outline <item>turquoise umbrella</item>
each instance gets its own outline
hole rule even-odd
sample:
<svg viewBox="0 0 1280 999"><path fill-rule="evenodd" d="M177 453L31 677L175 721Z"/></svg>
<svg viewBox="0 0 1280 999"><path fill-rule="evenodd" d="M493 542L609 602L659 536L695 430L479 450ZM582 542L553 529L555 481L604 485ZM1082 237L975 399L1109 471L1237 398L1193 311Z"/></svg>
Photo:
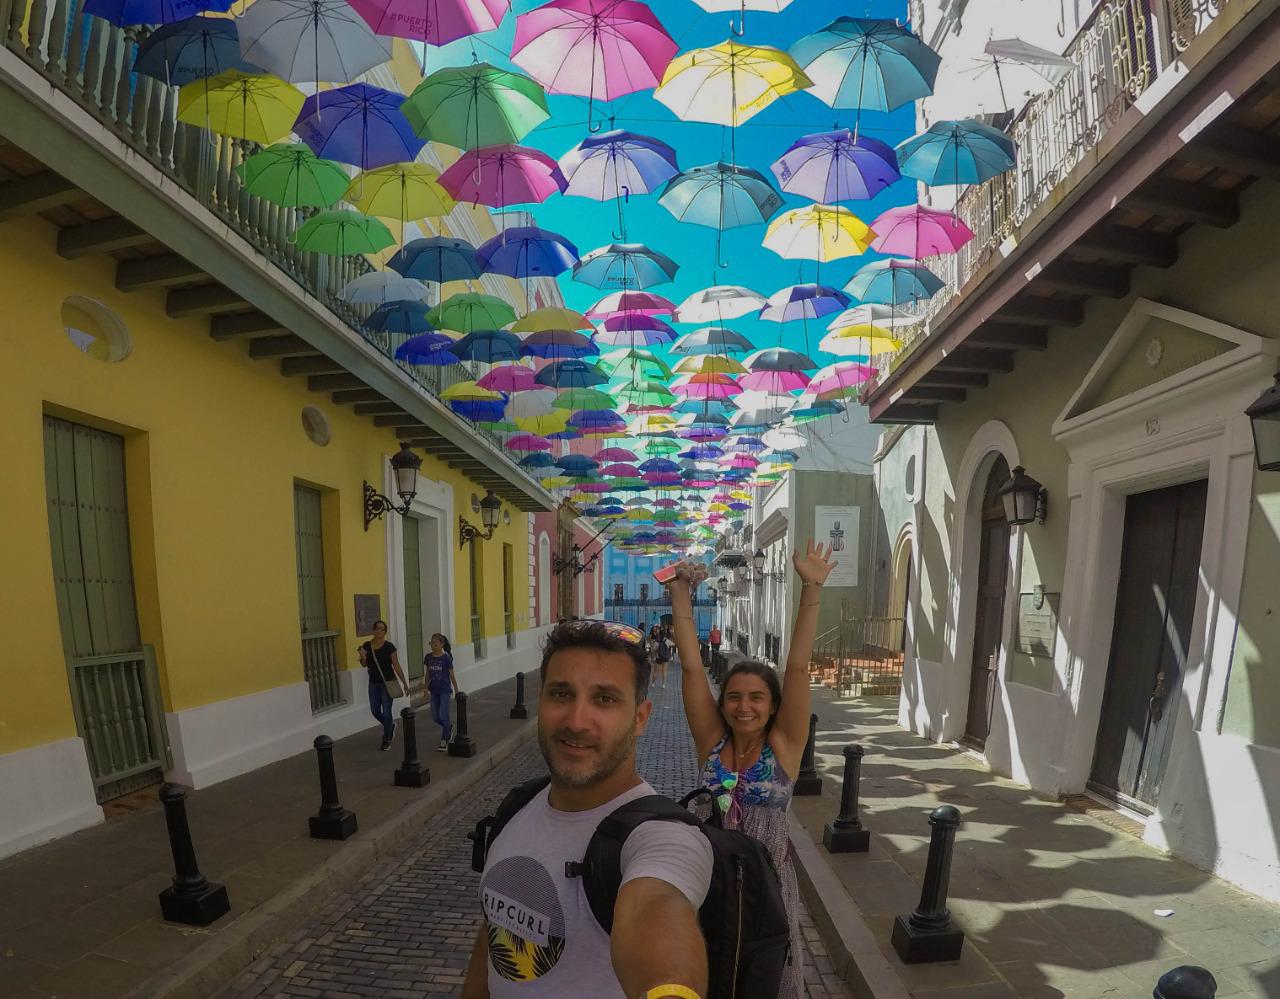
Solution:
<svg viewBox="0 0 1280 999"><path fill-rule="evenodd" d="M939 121L928 130L902 143L896 149L901 173L931 186L942 185L977 184L1012 169L1016 162L1016 144L1004 133L973 118L956 121Z"/></svg>

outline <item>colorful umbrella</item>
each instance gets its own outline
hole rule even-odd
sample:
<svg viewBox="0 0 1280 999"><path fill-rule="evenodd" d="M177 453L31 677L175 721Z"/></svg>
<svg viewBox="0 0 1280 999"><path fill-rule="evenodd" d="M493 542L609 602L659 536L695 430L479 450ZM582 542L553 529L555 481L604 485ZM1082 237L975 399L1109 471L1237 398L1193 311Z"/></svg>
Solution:
<svg viewBox="0 0 1280 999"><path fill-rule="evenodd" d="M669 257L642 244L613 243L587 252L573 268L573 279L597 288L643 289L672 281L680 265Z"/></svg>
<svg viewBox="0 0 1280 999"><path fill-rule="evenodd" d="M178 102L178 119L220 134L268 145L284 137L292 128L304 101L302 92L272 75L251 75L232 69L206 79L194 81L180 88Z"/></svg>
<svg viewBox="0 0 1280 999"><path fill-rule="evenodd" d="M588 387L567 388L559 392L553 406L558 409L574 411L583 410L591 410L610 411L611 415L616 416L612 413L613 401L611 396L600 390Z"/></svg>
<svg viewBox="0 0 1280 999"><path fill-rule="evenodd" d="M602 320L615 313L624 312L654 316L673 315L676 306L664 297L653 293L641 291L619 291L605 296L592 305L585 314L587 319Z"/></svg>
<svg viewBox="0 0 1280 999"><path fill-rule="evenodd" d="M506 302L494 296L475 293L459 293L451 296L427 312L427 318L436 328L453 330L466 333L475 330L498 329L514 321L515 317L514 309Z"/></svg>
<svg viewBox="0 0 1280 999"><path fill-rule="evenodd" d="M818 368L818 364L805 354L785 348L775 347L756 351L744 359L743 366L752 371L776 371L801 372Z"/></svg>
<svg viewBox="0 0 1280 999"><path fill-rule="evenodd" d="M828 204L872 198L901 178L893 149L883 142L864 136L855 139L850 129L804 135L793 144L770 167L782 190Z"/></svg>
<svg viewBox="0 0 1280 999"><path fill-rule="evenodd" d="M377 34L416 40L439 46L463 37L497 28L509 6L504 0L349 0L352 6Z"/></svg>
<svg viewBox="0 0 1280 999"><path fill-rule="evenodd" d="M636 347L673 342L676 338L675 331L666 323L655 317L624 313L611 316L604 320L594 336L596 343L614 346Z"/></svg>
<svg viewBox="0 0 1280 999"><path fill-rule="evenodd" d="M781 394L804 389L810 382L809 376L799 371L769 370L751 371L737 379L739 384L745 390L763 391L772 394Z"/></svg>
<svg viewBox="0 0 1280 999"><path fill-rule="evenodd" d="M676 401L671 391L661 382L653 380L639 380L630 382L614 390L612 394L620 406L629 406L633 412L642 408L658 408L665 409Z"/></svg>
<svg viewBox="0 0 1280 999"><path fill-rule="evenodd" d="M426 287L416 280L407 279L393 271L374 270L356 277L347 283L342 290L342 299L353 304L369 304L381 306L389 302L423 299L427 292Z"/></svg>
<svg viewBox="0 0 1280 999"><path fill-rule="evenodd" d="M365 321L363 325L371 331L407 334L415 334L434 331L426 317L427 307L423 301L413 301L389 301L375 309Z"/></svg>
<svg viewBox="0 0 1280 999"><path fill-rule="evenodd" d="M611 380L632 381L651 380L670 377L672 371L657 355L650 351L632 348L624 348L602 355L597 366L608 375Z"/></svg>
<svg viewBox="0 0 1280 999"><path fill-rule="evenodd" d="M1016 145L1003 131L973 119L957 121L938 121L924 133L915 136L899 145L895 151L903 174L931 186L981 183L999 174L1014 168L1016 161Z"/></svg>
<svg viewBox="0 0 1280 999"><path fill-rule="evenodd" d="M398 163L361 172L352 180L344 198L365 214L404 221L449 215L455 203L438 181L439 175L432 167L415 163Z"/></svg>
<svg viewBox="0 0 1280 999"><path fill-rule="evenodd" d="M327 207L341 199L349 184L349 177L339 164L317 158L310 148L302 144L281 144L267 147L252 155L235 169L246 192L285 207Z"/></svg>
<svg viewBox="0 0 1280 999"><path fill-rule="evenodd" d="M668 107L681 119L735 127L750 119L778 98L812 86L812 82L788 53L774 47L749 45L730 40L708 48L694 49L675 58L666 68L661 83L654 92L654 98Z"/></svg>
<svg viewBox="0 0 1280 999"><path fill-rule="evenodd" d="M481 388L508 393L515 393L537 389L535 373L532 369L521 364L508 364L495 367L478 379L477 383Z"/></svg>
<svg viewBox="0 0 1280 999"><path fill-rule="evenodd" d="M828 333L819 342L819 349L835 355L866 360L875 355L892 352L901 348L902 342L894 337L891 331L874 325L861 325L844 327Z"/></svg>
<svg viewBox="0 0 1280 999"><path fill-rule="evenodd" d="M544 437L529 433L521 433L513 436L504 443L509 450L535 452L518 463L527 468L544 467L553 463L550 454L542 455L536 453L551 451L551 442ZM537 462L532 461L533 458L539 458Z"/></svg>
<svg viewBox="0 0 1280 999"><path fill-rule="evenodd" d="M599 349L588 336L578 332L567 330L548 329L534 332L525 336L521 345L521 355L549 359L577 359L598 354Z"/></svg>
<svg viewBox="0 0 1280 999"><path fill-rule="evenodd" d="M513 332L535 332L545 330L592 330L591 324L581 312L563 307L542 307L529 312L514 323L511 327Z"/></svg>
<svg viewBox="0 0 1280 999"><path fill-rule="evenodd" d="M118 26L169 24L182 21L204 12L214 12L223 13L229 10L232 0L86 0L83 9L84 14L100 18Z"/></svg>
<svg viewBox="0 0 1280 999"><path fill-rule="evenodd" d="M877 369L864 364L845 361L827 366L815 373L809 385L809 391L815 395L836 392L856 393L857 387L874 377Z"/></svg>
<svg viewBox="0 0 1280 999"><path fill-rule="evenodd" d="M741 37L745 31L745 14L746 10L779 13L790 4L793 0L694 0L702 10L713 13L738 11L739 15L738 25L730 23L730 27L735 35Z"/></svg>
<svg viewBox="0 0 1280 999"><path fill-rule="evenodd" d="M552 362L541 369L536 376L537 383L558 390L587 388L603 384L608 380L605 374L592 364L574 358Z"/></svg>
<svg viewBox="0 0 1280 999"><path fill-rule="evenodd" d="M485 272L525 279L532 277L553 277L567 270L578 261L577 248L564 237L551 231L532 226L522 226L506 230L489 240L477 249L476 256Z"/></svg>
<svg viewBox="0 0 1280 999"><path fill-rule="evenodd" d="M545 95L538 84L524 75L483 63L439 69L427 76L404 101L402 110L417 134L430 141L445 143L460 149L516 143L549 116Z"/></svg>
<svg viewBox="0 0 1280 999"><path fill-rule="evenodd" d="M459 363L459 358L451 351L456 341L442 333L429 332L417 335L407 340L396 349L395 359L418 365L440 366Z"/></svg>
<svg viewBox="0 0 1280 999"><path fill-rule="evenodd" d="M237 18L241 53L245 61L292 83L347 83L391 59L391 41L379 37L345 0L256 0Z"/></svg>
<svg viewBox="0 0 1280 999"><path fill-rule="evenodd" d="M499 144L465 151L440 177L441 184L459 201L484 204L491 207L504 207L514 204L542 202L548 197L563 190L565 183L556 162L540 150L509 144Z"/></svg>
<svg viewBox="0 0 1280 999"><path fill-rule="evenodd" d="M379 219L367 217L347 208L319 212L300 226L292 235L292 241L302 250L333 255L373 254L392 245L396 242L389 229Z"/></svg>
<svg viewBox="0 0 1280 999"><path fill-rule="evenodd" d="M784 322L802 319L810 319L837 312L848 306L850 301L847 295L835 288L816 284L800 284L782 288L768 299L766 306L761 311L759 318L776 322Z"/></svg>
<svg viewBox="0 0 1280 999"><path fill-rule="evenodd" d="M813 81L812 94L832 107L891 111L911 101L931 95L941 58L909 30L890 19L859 19L841 16L819 31L803 37L791 46L790 53Z"/></svg>
<svg viewBox="0 0 1280 999"><path fill-rule="evenodd" d="M909 205L888 209L872 223L872 230L878 234L871 246L880 253L904 256L914 259L930 256L954 253L973 238L974 234L955 214L919 205Z"/></svg>
<svg viewBox="0 0 1280 999"><path fill-rule="evenodd" d="M156 79L168 86L179 86L237 68L247 72L257 72L242 63L236 21L227 18L195 16L162 25L139 43L133 66L134 73ZM85 8L88 13L90 4L86 3Z"/></svg>
<svg viewBox="0 0 1280 999"><path fill-rule="evenodd" d="M686 298L678 307L674 319L678 322L690 322L705 323L720 322L758 312L765 305L766 299L748 288L729 285L719 285L703 289Z"/></svg>
<svg viewBox="0 0 1280 999"><path fill-rule="evenodd" d="M656 139L623 130L610 130L584 139L560 158L559 165L568 182L564 194L584 197L599 201L651 193L678 172L675 151L667 144Z"/></svg>
<svg viewBox="0 0 1280 999"><path fill-rule="evenodd" d="M782 205L782 198L758 171L721 162L684 171L669 182L658 201L678 220L708 226L717 229L715 265L720 268L728 265L720 259L721 236L726 229L766 222Z"/></svg>
<svg viewBox="0 0 1280 999"><path fill-rule="evenodd" d="M691 354L681 359L674 367L675 372L681 374L694 374L710 372L717 372L732 375L745 374L748 369L743 363L718 353L707 353L703 354Z"/></svg>
<svg viewBox="0 0 1280 999"><path fill-rule="evenodd" d="M478 279L482 272L474 247L466 241L452 237L429 237L412 240L389 259L388 266L405 276L435 283Z"/></svg>
<svg viewBox="0 0 1280 999"><path fill-rule="evenodd" d="M944 282L919 263L894 259L883 259L863 266L843 288L852 297L862 302L895 305L917 302L928 299L944 286Z"/></svg>
<svg viewBox="0 0 1280 999"><path fill-rule="evenodd" d="M880 304L866 303L846 309L834 317L827 325L827 330L834 332L841 329L864 326L874 326L890 330L900 329L918 324L921 320L920 316L905 312L894 307Z"/></svg>
<svg viewBox="0 0 1280 999"><path fill-rule="evenodd" d="M474 329L455 343L451 351L462 359L490 363L518 360L519 355L520 337L504 330L488 329Z"/></svg>
<svg viewBox="0 0 1280 999"><path fill-rule="evenodd" d="M367 170L396 163L412 163L426 143L415 135L401 111L402 95L364 83L357 83L319 93L307 98L294 126L295 133L320 156Z"/></svg>
<svg viewBox="0 0 1280 999"><path fill-rule="evenodd" d="M762 244L785 258L814 260L826 262L864 253L876 235L849 210L839 206L813 204L785 212L770 222Z"/></svg>

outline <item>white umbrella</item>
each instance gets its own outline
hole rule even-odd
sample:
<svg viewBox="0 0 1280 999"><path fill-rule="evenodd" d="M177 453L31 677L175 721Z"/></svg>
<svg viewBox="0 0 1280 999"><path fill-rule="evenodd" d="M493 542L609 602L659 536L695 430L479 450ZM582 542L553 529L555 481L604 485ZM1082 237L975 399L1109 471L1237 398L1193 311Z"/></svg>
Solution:
<svg viewBox="0 0 1280 999"><path fill-rule="evenodd" d="M740 317L760 310L767 303L764 297L744 286L718 285L703 289L686 298L678 307L673 321L684 323L714 323Z"/></svg>
<svg viewBox="0 0 1280 999"><path fill-rule="evenodd" d="M343 299L352 304L365 304L380 305L395 301L415 301L425 299L428 289L422 282L404 277L392 270L376 270L359 276L347 283L342 290Z"/></svg>
<svg viewBox="0 0 1280 999"><path fill-rule="evenodd" d="M242 55L245 61L290 82L347 83L391 59L391 39L376 36L366 21L344 0L256 0L237 21Z"/></svg>
<svg viewBox="0 0 1280 999"><path fill-rule="evenodd" d="M873 303L865 303L846 309L835 316L826 328L830 333L853 326L872 325L888 330L897 330L919 324L921 317L896 307Z"/></svg>
<svg viewBox="0 0 1280 999"><path fill-rule="evenodd" d="M764 422L777 422L793 407L795 400L792 396L773 394L757 390L751 390L740 394L734 399L739 408L730 419L730 426L735 427L745 424L752 424Z"/></svg>
<svg viewBox="0 0 1280 999"><path fill-rule="evenodd" d="M550 388L513 393L506 407L506 417L510 420L524 419L550 415L554 410L553 404L558 393Z"/></svg>
<svg viewBox="0 0 1280 999"><path fill-rule="evenodd" d="M1018 110L1032 98L1054 87L1076 65L1072 60L1018 38L987 41L982 56L962 61L955 71L960 83L950 88L939 88L929 102L930 116L937 120L953 117L967 117L979 112L994 113Z"/></svg>

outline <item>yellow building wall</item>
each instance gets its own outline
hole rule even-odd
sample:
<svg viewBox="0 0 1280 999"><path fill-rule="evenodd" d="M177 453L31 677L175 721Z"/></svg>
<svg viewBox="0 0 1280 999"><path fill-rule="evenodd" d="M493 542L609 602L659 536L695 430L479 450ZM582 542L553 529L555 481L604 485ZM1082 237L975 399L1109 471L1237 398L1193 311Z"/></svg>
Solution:
<svg viewBox="0 0 1280 999"><path fill-rule="evenodd" d="M345 667L356 665L353 593L378 593L386 609L386 543L381 523L363 530L362 481L381 487L386 458L397 448L391 433L306 388L305 378L282 378L277 364L250 360L243 344L212 342L206 318L168 319L162 290L123 294L114 287L114 260L104 255L68 262L55 253L56 228L36 219L8 223L0 261L0 295L6 303L5 323L0 324L0 460L6 487L0 490L0 546L5 574L0 623L12 649L0 674L0 754L75 735L53 583L44 477L42 417L47 412L124 434L134 577L143 642L156 646L165 709L178 711L303 680L299 634L293 500L295 481L325 489L326 549L338 552L328 565L330 627L341 629L338 650ZM80 353L62 331L62 300L73 294L95 299L117 314L129 330L133 353L121 363L104 363ZM501 539L524 552L527 518L514 512L483 547L488 580L501 580ZM485 491L428 455L421 474L453 485L456 511L470 513L470 494ZM330 420L331 443L319 448L304 435L300 414L304 405L318 406ZM449 529L459 623L466 626L466 579L455 523ZM502 593L492 583L484 597L486 633L502 633ZM527 609L529 581L517 574L513 606Z"/></svg>

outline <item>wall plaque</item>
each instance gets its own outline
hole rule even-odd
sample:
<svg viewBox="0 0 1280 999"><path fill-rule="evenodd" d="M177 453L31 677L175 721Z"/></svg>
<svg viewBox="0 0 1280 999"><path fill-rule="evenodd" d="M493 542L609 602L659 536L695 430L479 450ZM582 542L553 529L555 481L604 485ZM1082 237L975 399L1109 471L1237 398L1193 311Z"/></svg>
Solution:
<svg viewBox="0 0 1280 999"><path fill-rule="evenodd" d="M1020 593L1015 644L1017 651L1029 656L1053 658L1056 645L1059 593L1036 592Z"/></svg>
<svg viewBox="0 0 1280 999"><path fill-rule="evenodd" d="M372 634L375 622L381 618L380 601L380 594L354 594L355 621L357 636L366 636Z"/></svg>

